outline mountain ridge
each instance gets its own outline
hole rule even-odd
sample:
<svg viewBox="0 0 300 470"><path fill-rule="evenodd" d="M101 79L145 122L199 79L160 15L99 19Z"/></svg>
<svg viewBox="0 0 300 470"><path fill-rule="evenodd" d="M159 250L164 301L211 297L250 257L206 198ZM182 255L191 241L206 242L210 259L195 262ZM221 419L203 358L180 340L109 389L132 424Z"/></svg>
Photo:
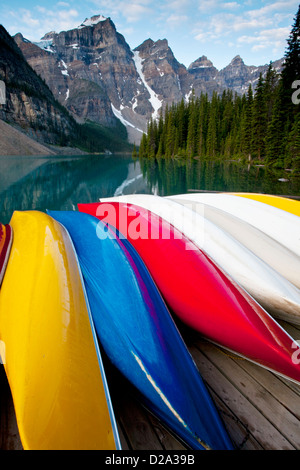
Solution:
<svg viewBox="0 0 300 470"><path fill-rule="evenodd" d="M112 20L101 15L97 15L86 19L76 28L58 33L53 31L45 34L40 42L33 43L18 33L14 38L30 66L44 79L56 98L71 114L77 122L91 121L109 127L115 127L118 119L126 126L130 142L139 143L142 133L146 131L150 117L157 118L164 107L183 100L187 101L192 95L197 96L206 92L210 98L214 92L220 93L228 89L239 94L246 93L250 84L254 87L258 80L260 73L265 74L269 64L258 66L247 66L239 55L235 56L227 66L219 71L206 56L202 55L187 67L178 62L166 38L155 41L149 38L132 50L123 35L118 32ZM284 59L280 59L272 64L279 72Z"/></svg>

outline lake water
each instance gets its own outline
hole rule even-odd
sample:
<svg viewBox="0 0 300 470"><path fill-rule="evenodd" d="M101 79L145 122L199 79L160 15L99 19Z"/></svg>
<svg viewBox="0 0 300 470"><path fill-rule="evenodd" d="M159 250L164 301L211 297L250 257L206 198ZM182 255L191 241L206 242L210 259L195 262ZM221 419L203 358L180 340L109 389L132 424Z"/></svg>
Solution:
<svg viewBox="0 0 300 470"><path fill-rule="evenodd" d="M167 195L185 193L193 190L258 192L282 195L293 195L300 196L300 177L293 177L289 171L268 171L264 167L241 165L231 161L225 163L202 161L195 159L186 161L182 160L162 160L158 162L151 160L134 160L128 155L89 155L77 157L6 157L0 156L0 221L8 224L14 210L76 210L77 203L96 202L101 198L124 194L140 193L155 194L163 196Z"/></svg>

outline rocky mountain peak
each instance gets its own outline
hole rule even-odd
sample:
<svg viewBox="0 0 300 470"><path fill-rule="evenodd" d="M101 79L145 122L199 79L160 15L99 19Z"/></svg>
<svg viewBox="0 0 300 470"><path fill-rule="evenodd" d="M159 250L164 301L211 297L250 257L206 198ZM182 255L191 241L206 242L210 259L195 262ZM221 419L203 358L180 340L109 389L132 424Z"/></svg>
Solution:
<svg viewBox="0 0 300 470"><path fill-rule="evenodd" d="M117 30L112 20L101 15L97 15L86 19L76 28L58 33L53 31L48 33L37 43L32 43L24 39L22 35L17 35L15 39L29 64L46 82L58 101L70 111L74 117L82 122L87 119L109 127L115 125L117 118L127 126L128 135L132 134L132 141L138 142L150 117L156 118L166 105L178 102L182 99L189 100L193 93L198 97L203 91L210 98L214 92L221 93L228 88L240 94L246 91L250 83L254 86L260 73L265 73L268 65L259 67L247 66L239 55L235 56L227 67L219 72L213 62L203 55L186 67L177 61L166 38L155 41L150 37L132 51L125 39Z"/></svg>
<svg viewBox="0 0 300 470"><path fill-rule="evenodd" d="M57 33L54 31L52 31L47 33L40 39L43 40L49 40L53 39L53 38Z"/></svg>
<svg viewBox="0 0 300 470"><path fill-rule="evenodd" d="M214 67L213 63L204 55L203 55L195 61L191 63L189 67L188 66L188 71L193 72L200 68L209 68Z"/></svg>
<svg viewBox="0 0 300 470"><path fill-rule="evenodd" d="M237 67L238 66L245 66L245 64L243 60L240 56L241 55L236 55L232 60L229 65Z"/></svg>

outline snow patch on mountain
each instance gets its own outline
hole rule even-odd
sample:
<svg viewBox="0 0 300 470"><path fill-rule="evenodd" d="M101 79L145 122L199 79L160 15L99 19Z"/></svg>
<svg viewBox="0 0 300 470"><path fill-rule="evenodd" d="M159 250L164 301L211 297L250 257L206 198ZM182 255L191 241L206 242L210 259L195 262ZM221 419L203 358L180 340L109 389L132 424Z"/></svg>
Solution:
<svg viewBox="0 0 300 470"><path fill-rule="evenodd" d="M42 40L38 42L34 42L35 45L39 47L39 48L44 50L48 52L54 53L56 52L52 49L53 45L53 39L48 39L50 40Z"/></svg>
<svg viewBox="0 0 300 470"><path fill-rule="evenodd" d="M100 22L108 20L107 19L107 18L101 15L96 15L90 18L86 18L84 22L79 26L78 25L78 29L80 29L89 26L94 26Z"/></svg>
<svg viewBox="0 0 300 470"><path fill-rule="evenodd" d="M118 118L125 127L131 127L142 133L144 131L138 128L128 121L122 116L121 110L117 110L111 102L111 107L114 114L116 118Z"/></svg>
<svg viewBox="0 0 300 470"><path fill-rule="evenodd" d="M133 59L135 63L136 69L145 87L149 93L150 94L150 98L149 100L154 111L152 114L153 119L158 119L159 115L159 110L162 106L162 101L158 98L157 94L153 91L146 81L145 77L142 71L142 66L143 60L140 56L138 51L133 51L134 55Z"/></svg>

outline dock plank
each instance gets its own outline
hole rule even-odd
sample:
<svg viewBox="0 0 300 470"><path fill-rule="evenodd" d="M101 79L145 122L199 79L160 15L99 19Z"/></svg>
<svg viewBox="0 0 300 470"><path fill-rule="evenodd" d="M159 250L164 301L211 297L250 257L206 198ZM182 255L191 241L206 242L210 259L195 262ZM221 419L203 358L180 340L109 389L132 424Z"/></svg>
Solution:
<svg viewBox="0 0 300 470"><path fill-rule="evenodd" d="M22 446L20 438L15 415L14 408L9 386L4 369L3 365L0 365L0 450L21 450Z"/></svg>
<svg viewBox="0 0 300 470"><path fill-rule="evenodd" d="M291 450L296 448L286 438L268 419L263 413L264 409L259 409L253 399L253 394L256 394L258 399L260 391L256 386L248 375L228 356L220 351L221 350L210 343L204 341L190 349L202 375L210 386L242 422L247 424L247 429L255 438L260 443L264 449L274 449ZM236 442L237 447L240 448L240 443ZM264 401L262 396L260 402Z"/></svg>

